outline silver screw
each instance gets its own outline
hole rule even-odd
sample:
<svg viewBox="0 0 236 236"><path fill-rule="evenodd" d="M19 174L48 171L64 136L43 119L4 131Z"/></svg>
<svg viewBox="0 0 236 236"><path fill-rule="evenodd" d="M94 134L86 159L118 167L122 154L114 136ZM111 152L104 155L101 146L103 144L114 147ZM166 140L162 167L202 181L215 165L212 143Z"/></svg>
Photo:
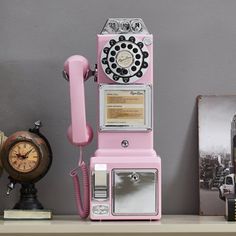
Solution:
<svg viewBox="0 0 236 236"><path fill-rule="evenodd" d="M139 179L139 175L138 174L134 172L135 173L132 173L130 177L132 182L137 182Z"/></svg>
<svg viewBox="0 0 236 236"><path fill-rule="evenodd" d="M143 39L143 43L147 46L152 44L152 39L150 37L146 37Z"/></svg>
<svg viewBox="0 0 236 236"><path fill-rule="evenodd" d="M126 148L130 145L129 144L128 140L124 140L121 142L121 146L125 148Z"/></svg>

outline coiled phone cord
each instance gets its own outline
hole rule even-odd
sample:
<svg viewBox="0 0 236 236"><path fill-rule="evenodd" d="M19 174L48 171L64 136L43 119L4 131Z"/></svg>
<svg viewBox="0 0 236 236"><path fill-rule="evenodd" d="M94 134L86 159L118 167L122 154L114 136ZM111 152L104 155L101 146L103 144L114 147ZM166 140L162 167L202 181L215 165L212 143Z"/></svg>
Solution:
<svg viewBox="0 0 236 236"><path fill-rule="evenodd" d="M89 207L90 209L89 202L89 176L87 167L84 161L83 160L83 151L81 146L80 149L80 154L77 168L73 169L70 173L70 175L73 179L77 208L79 216L84 219L88 217L89 213ZM80 187L80 182L78 176L78 171L80 170L82 174L83 186L82 184L83 192L83 200L82 202Z"/></svg>

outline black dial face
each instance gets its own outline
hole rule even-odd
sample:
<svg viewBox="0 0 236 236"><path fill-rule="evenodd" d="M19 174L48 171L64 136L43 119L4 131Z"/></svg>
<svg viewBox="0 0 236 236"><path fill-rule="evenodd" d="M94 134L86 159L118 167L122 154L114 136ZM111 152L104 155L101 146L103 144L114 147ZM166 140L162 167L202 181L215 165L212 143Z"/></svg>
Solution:
<svg viewBox="0 0 236 236"><path fill-rule="evenodd" d="M122 35L115 39L111 39L105 46L102 53L101 58L102 66L104 71L110 79L116 82L121 83L130 83L134 82L142 77L148 68L149 54L147 49L143 42L139 40L132 36L124 36Z"/></svg>

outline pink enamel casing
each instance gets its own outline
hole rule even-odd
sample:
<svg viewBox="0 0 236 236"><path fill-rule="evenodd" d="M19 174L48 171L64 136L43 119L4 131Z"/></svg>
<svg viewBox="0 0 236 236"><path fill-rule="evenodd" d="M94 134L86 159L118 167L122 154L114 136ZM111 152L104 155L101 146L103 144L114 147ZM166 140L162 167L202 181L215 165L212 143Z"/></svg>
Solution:
<svg viewBox="0 0 236 236"><path fill-rule="evenodd" d="M104 111L101 105L105 101L99 101L101 91L99 86L108 84L119 86L119 84L109 78L102 68L101 57L104 48L111 39L116 39L118 36L114 34L98 34L97 41L97 102L97 149L90 160L89 177L90 177L89 198L90 212L90 220L159 220L161 217L161 159L157 154L153 147L153 124L151 129L143 131L129 131L121 130L115 131L111 130L107 131L100 129L100 125L99 114ZM156 189L155 200L155 212L150 213L138 213L118 215L114 213L114 184L113 174L116 169L127 170L151 169L156 171L156 180L155 185ZM64 65L64 69L69 76L70 83L71 119L71 125L68 129L67 135L71 143L77 146L85 146L93 139L93 133L91 127L86 124L86 115L85 102L84 83L87 79L89 68L88 60L82 56L74 55L67 59ZM106 170L108 182L108 197L104 199L98 199L94 196L93 187L94 181L93 176L98 165L106 166ZM149 55L148 68L145 74L139 79L130 85L145 85L150 86L153 95L153 43L145 45ZM108 206L109 210L106 214L99 215L92 210L97 206ZM154 37L150 34L138 34L134 36L136 40L143 41L147 36L152 41ZM129 143L128 147L123 148L121 144L123 140L127 140ZM153 122L153 110L152 108L151 119ZM131 35L125 35L126 39ZM153 108L153 98L151 105ZM129 86L129 84L124 85Z"/></svg>
<svg viewBox="0 0 236 236"><path fill-rule="evenodd" d="M109 173L109 183L114 183L113 182L112 171L115 169L156 169L158 174L156 186L157 191L156 200L156 214L152 214L120 215L116 215L112 212L113 204L113 189L112 184L109 185L109 198L105 201L98 202L93 199L92 194L92 188L90 188L90 219L95 220L159 220L161 217L161 160L153 148L153 130L145 132L104 132L100 131L98 126L97 136L98 134L98 148L95 152L94 157L91 158L90 165L91 176L96 164L106 164L107 168L107 173ZM104 72L101 66L101 53L104 47L109 40L117 36L115 35L98 35L97 39L98 44L97 46L98 76L97 80L99 84L113 84L118 85L114 81L110 80ZM153 64L152 60L153 50L152 44L146 47L150 55L149 68L143 77L134 84L145 84L153 86ZM101 216L93 214L93 207L100 204L109 205L109 214ZM121 145L122 140L129 140L129 147L124 149ZM140 40L148 35L137 35L135 37ZM147 36L152 39L152 34ZM99 101L97 105L99 107L99 103L104 101Z"/></svg>
<svg viewBox="0 0 236 236"><path fill-rule="evenodd" d="M92 129L86 122L85 100L84 87L84 81L87 79L86 76L89 70L89 64L86 58L82 56L75 55L70 57L66 60L64 65L64 69L69 76L70 83L70 91L71 113L71 124L68 129L67 136L71 143L77 146L83 146L87 145L91 141L93 137L93 133Z"/></svg>

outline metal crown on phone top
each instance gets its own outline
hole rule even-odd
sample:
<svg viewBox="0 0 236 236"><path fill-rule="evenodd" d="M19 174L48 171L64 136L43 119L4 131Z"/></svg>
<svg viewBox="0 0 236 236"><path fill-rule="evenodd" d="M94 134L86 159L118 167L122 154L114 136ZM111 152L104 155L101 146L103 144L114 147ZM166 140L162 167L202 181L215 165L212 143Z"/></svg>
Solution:
<svg viewBox="0 0 236 236"><path fill-rule="evenodd" d="M140 18L109 18L103 28L101 33L102 35L107 34L149 34L149 33L142 19Z"/></svg>

